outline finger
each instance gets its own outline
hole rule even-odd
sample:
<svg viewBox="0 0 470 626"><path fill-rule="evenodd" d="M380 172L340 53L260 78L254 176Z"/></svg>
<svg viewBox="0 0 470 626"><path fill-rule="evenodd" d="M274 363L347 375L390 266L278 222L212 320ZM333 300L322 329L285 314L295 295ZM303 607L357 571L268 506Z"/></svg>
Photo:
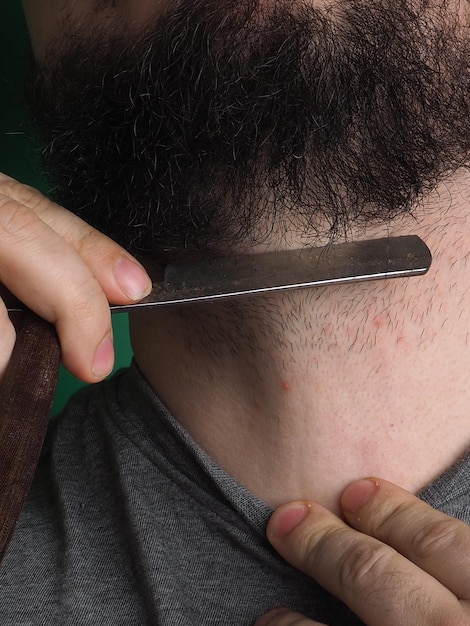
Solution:
<svg viewBox="0 0 470 626"><path fill-rule="evenodd" d="M64 364L77 376L90 382L98 380L108 373L113 361L110 316L107 300L100 286L77 252L45 224L29 209L15 201L0 195L0 280L21 300L42 317L56 325L61 342Z"/></svg>
<svg viewBox="0 0 470 626"><path fill-rule="evenodd" d="M0 173L0 281L4 282L16 296L41 316L56 324L60 340L64 365L77 377L88 382L95 382L105 376L112 367L114 356L111 335L110 315L107 301L123 304L138 300L150 291L151 282L143 268L122 248L69 212L51 202L36 190ZM9 354L3 352L0 361L8 360Z"/></svg>
<svg viewBox="0 0 470 626"><path fill-rule="evenodd" d="M0 193L6 197L32 210L36 216L60 236L78 253L100 285L109 302L117 304L124 304L139 300L149 293L151 286L151 281L142 266L125 250L103 234L98 232L76 216L48 199L35 189L22 184L0 173Z"/></svg>
<svg viewBox="0 0 470 626"><path fill-rule="evenodd" d="M293 503L279 508L268 523L268 537L275 549L295 567L313 578L324 588L348 605L351 610L367 624L385 626L415 626L419 624L467 624L470 617L454 595L436 580L399 554L394 549L375 539L354 530L324 508L314 503Z"/></svg>
<svg viewBox="0 0 470 626"><path fill-rule="evenodd" d="M470 529L467 525L432 508L408 492L388 482L374 478L355 482L344 491L341 501L345 516L349 523L360 531L368 534L393 547L448 588L459 598L470 600Z"/></svg>
<svg viewBox="0 0 470 626"><path fill-rule="evenodd" d="M2 301L0 299L0 382L2 381L14 347L16 339L16 334L14 326Z"/></svg>
<svg viewBox="0 0 470 626"><path fill-rule="evenodd" d="M300 614L286 609L282 608L280 609L276 609L266 614L256 621L255 626L326 626L319 622L313 621Z"/></svg>

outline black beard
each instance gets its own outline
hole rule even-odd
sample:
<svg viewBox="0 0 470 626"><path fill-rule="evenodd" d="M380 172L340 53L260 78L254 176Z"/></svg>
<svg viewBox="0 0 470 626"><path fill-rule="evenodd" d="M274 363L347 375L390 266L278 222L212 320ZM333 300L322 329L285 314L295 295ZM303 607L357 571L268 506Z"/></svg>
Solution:
<svg viewBox="0 0 470 626"><path fill-rule="evenodd" d="M428 1L412 3L404 0L350 1L333 14L300 2L270 1L263 10L258 0L183 0L137 37L90 28L75 33L71 25L55 45L35 81L32 108L46 142L44 154L56 199L128 248L167 256L268 242L272 229L297 228L299 238L308 241L409 212L447 175L468 164L470 149L470 49L444 1L433 11Z"/></svg>

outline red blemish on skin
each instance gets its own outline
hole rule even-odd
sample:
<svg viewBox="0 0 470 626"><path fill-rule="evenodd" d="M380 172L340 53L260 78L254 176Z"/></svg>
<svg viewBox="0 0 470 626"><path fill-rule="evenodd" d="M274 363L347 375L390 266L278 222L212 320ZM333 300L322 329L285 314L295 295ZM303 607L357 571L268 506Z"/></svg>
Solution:
<svg viewBox="0 0 470 626"><path fill-rule="evenodd" d="M384 317L381 315L377 315L373 320L373 322L372 323L375 328L379 329L383 326L384 322Z"/></svg>
<svg viewBox="0 0 470 626"><path fill-rule="evenodd" d="M291 391L291 385L288 381L284 380L282 381L281 382L281 387L283 391L283 392L287 393Z"/></svg>

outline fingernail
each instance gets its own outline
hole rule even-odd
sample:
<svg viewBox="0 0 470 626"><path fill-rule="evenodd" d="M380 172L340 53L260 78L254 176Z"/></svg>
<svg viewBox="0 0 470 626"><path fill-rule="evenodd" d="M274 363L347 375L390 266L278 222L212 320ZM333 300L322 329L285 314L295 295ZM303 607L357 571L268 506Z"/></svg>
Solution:
<svg viewBox="0 0 470 626"><path fill-rule="evenodd" d="M368 479L357 481L348 486L341 496L341 504L344 510L355 513L354 512L364 505L376 492L379 486L377 481L372 479Z"/></svg>
<svg viewBox="0 0 470 626"><path fill-rule="evenodd" d="M119 286L128 297L135 301L139 300L146 296L150 292L151 286L151 281L144 269L139 265L124 256L116 265L114 269L115 278Z"/></svg>
<svg viewBox="0 0 470 626"><path fill-rule="evenodd" d="M104 339L96 351L93 363L92 370L94 377L98 379L102 379L112 371L114 363L114 351L112 335L110 332Z"/></svg>
<svg viewBox="0 0 470 626"><path fill-rule="evenodd" d="M275 512L269 523L269 531L270 535L274 535L279 538L284 538L292 532L307 516L311 510L311 505L307 503L294 503L283 506Z"/></svg>

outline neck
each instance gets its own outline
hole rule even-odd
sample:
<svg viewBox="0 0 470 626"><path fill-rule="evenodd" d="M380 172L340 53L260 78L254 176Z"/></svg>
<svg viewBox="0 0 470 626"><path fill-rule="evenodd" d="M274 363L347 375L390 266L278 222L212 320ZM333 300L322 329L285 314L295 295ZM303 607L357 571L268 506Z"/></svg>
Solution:
<svg viewBox="0 0 470 626"><path fill-rule="evenodd" d="M350 480L376 474L416 492L464 453L470 442L467 410L470 406L468 333L470 309L465 246L466 220L458 200L461 186L455 188L451 208L432 225L404 224L393 234L421 234L435 254L432 269L425 277L327 288L215 304L132 314L131 332L137 363L164 403L194 438L228 473L273 507L292 499L312 498L337 512L339 494Z"/></svg>

